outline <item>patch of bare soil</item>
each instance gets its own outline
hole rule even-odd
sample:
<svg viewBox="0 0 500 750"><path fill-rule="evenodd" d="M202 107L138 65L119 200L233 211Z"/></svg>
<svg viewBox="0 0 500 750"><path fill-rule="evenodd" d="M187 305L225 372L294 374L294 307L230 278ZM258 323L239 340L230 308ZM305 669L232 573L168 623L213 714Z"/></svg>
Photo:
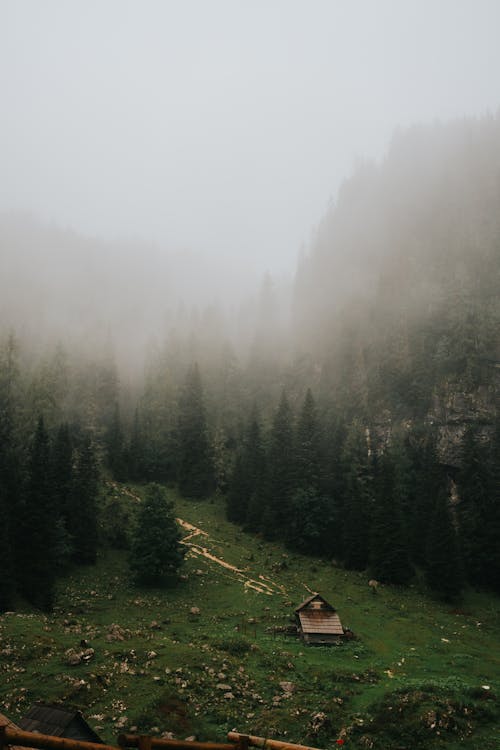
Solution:
<svg viewBox="0 0 500 750"><path fill-rule="evenodd" d="M189 555L196 557L201 557L235 574L235 578L240 581L246 589L251 589L259 593L265 594L270 596L276 593L286 593L285 588L268 577L260 573L257 574L255 578L250 577L245 571L227 562L223 559L213 554L208 547L199 545L191 541L194 537L203 536L208 541L210 538L208 533L177 517L178 524L184 529L190 533L180 542L189 548Z"/></svg>

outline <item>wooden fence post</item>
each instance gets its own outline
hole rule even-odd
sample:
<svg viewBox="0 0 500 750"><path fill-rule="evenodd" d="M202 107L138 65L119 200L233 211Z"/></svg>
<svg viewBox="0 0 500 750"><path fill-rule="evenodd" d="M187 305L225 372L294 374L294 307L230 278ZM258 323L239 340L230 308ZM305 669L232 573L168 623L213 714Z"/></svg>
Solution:
<svg viewBox="0 0 500 750"><path fill-rule="evenodd" d="M249 748L249 736L247 735L240 735L238 739L237 746L237 750L248 750Z"/></svg>

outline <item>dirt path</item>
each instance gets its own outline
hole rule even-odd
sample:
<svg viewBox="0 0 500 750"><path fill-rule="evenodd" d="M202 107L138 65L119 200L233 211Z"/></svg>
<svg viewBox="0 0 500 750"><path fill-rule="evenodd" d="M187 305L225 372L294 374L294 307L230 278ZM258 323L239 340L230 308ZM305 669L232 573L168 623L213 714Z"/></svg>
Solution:
<svg viewBox="0 0 500 750"><path fill-rule="evenodd" d="M208 533L177 517L178 524L185 530L189 532L187 536L182 539L181 543L189 548L189 554L194 557L201 557L235 574L234 578L242 583L245 589L250 589L263 594L270 596L277 593L286 594L286 589L282 586L263 574L258 574L256 578L252 578L248 575L245 570L239 568L214 555L206 546L202 546L191 541L194 537L203 536L207 540L210 538Z"/></svg>
<svg viewBox="0 0 500 750"><path fill-rule="evenodd" d="M181 518L175 518L180 527L188 533L180 542L190 549L188 554L194 557L201 557L208 561L217 565L233 574L235 579L240 581L246 590L250 589L259 593L271 596L278 593L287 595L285 587L277 583L267 576L259 573L253 578L247 575L247 569L243 570L229 563L213 554L207 546L203 546L192 541L195 537L204 537L207 542L210 538L208 533ZM122 485L119 485L112 481L108 481L107 485L112 487L116 491L126 495L132 498L137 502L141 502L141 498Z"/></svg>

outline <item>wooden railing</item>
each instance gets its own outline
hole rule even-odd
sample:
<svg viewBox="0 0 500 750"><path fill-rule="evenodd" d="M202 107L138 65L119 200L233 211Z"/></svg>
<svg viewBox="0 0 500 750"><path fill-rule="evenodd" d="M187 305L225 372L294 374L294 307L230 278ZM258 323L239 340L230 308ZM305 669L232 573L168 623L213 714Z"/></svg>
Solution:
<svg viewBox="0 0 500 750"><path fill-rule="evenodd" d="M160 738L149 736L126 734L120 734L118 738L118 747L111 745L76 740L24 731L4 723L0 723L0 750L9 750L10 746L40 750L126 750L131 747L140 750L249 750L250 746L267 750L318 750L316 748L234 732L228 734L229 743L202 742Z"/></svg>
<svg viewBox="0 0 500 750"><path fill-rule="evenodd" d="M137 748L141 750L167 749L174 750L248 750L248 739L243 734L240 740L232 743L224 743L185 741L173 739L161 739L155 737L123 734L118 737L118 747L98 743L82 741L23 731L4 724L0 724L0 750L6 750L10 746L16 746L26 748L33 748L41 750L123 750L127 748Z"/></svg>
<svg viewBox="0 0 500 750"><path fill-rule="evenodd" d="M118 738L118 745L124 750L127 748L137 748L140 750L168 749L173 750L248 750L249 745L248 738L242 735L240 740L232 743L218 743L210 742L184 741L173 739L163 739L154 737L126 734L121 734Z"/></svg>
<svg viewBox="0 0 500 750"><path fill-rule="evenodd" d="M276 740L250 735L245 735L235 732L229 732L227 736L229 740L237 743L244 739L251 747L260 748L264 750L318 750L317 748Z"/></svg>

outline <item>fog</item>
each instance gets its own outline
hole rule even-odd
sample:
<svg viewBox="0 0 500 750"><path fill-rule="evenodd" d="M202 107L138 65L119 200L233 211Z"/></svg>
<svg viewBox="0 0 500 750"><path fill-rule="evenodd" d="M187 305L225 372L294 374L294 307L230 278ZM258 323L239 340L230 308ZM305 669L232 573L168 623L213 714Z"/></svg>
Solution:
<svg viewBox="0 0 500 750"><path fill-rule="evenodd" d="M69 321L79 319L81 329L121 327L121 339L144 341L161 331L181 302L189 308L222 303L239 321L250 298L256 298L263 273L270 271L284 296L292 279L301 247L307 252L328 206L336 199L340 185L360 160L382 160L396 129L423 122L496 112L500 102L499 5L495 0L390 1L201 0L128 2L124 0L2 0L0 7L1 176L0 187L2 285L2 322L34 329L42 323L60 332Z"/></svg>

